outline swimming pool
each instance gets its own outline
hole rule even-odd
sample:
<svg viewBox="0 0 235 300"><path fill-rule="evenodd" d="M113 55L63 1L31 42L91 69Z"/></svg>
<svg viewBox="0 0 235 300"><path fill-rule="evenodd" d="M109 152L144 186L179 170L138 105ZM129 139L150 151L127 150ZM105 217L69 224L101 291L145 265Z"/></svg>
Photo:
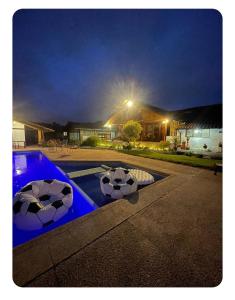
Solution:
<svg viewBox="0 0 235 300"><path fill-rule="evenodd" d="M100 188L100 179L103 173L99 173L95 174L79 177L71 179L95 202L98 207L100 207L115 201L109 197L103 195ZM136 166L122 162L118 161L101 161L97 162L93 161L94 162L70 161L55 161L55 164L60 168L66 173L82 170L99 167L102 165L112 168L121 167L127 169L133 169L137 168ZM146 169L141 167L141 169L151 173L154 178L155 182L162 179L166 177L166 174L162 174L155 172L152 170ZM138 190L144 187L139 185Z"/></svg>
<svg viewBox="0 0 235 300"><path fill-rule="evenodd" d="M102 173L94 174L70 179L67 173L91 168L100 167L101 165L105 165L109 167L121 167L129 169L136 168L135 166L118 161L80 162L82 161L50 161L41 151L18 151L13 153L13 196L24 186L31 181L46 179L57 179L69 183L73 189L73 204L68 213L61 219L39 230L29 231L24 231L17 228L14 223L13 228L13 247L17 246L69 222L90 212L115 200L109 198L103 195L100 189L100 177L104 174ZM142 168L141 169L151 173L156 181L163 179L166 175ZM137 188L141 189L142 187Z"/></svg>
<svg viewBox="0 0 235 300"><path fill-rule="evenodd" d="M63 218L52 224L42 229L33 231L26 231L20 230L13 224L13 247L24 243L55 228L60 226L74 219L82 216L94 210L98 207L91 199L64 174L62 170L61 170L43 154L39 151L24 151L20 152L16 151L18 152L13 152L13 196L24 186L29 182L34 180L49 179L57 179L62 181L67 182L72 185L74 198L73 204L69 211Z"/></svg>

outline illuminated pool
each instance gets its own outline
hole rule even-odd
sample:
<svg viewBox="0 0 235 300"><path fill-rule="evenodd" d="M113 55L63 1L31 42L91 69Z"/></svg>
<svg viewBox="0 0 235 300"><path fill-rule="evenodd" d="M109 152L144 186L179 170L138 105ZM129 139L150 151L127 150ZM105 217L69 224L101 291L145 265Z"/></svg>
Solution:
<svg viewBox="0 0 235 300"><path fill-rule="evenodd" d="M100 188L100 179L103 173L99 173L95 174L79 177L71 179L94 201L98 207L100 207L108 204L116 200L110 198L103 195ZM55 161L54 163L58 166L65 172L67 173L75 171L82 170L99 167L102 165L104 165L108 167L113 168L121 167L127 169L131 169L140 168L133 165L118 161L92 161L88 162L78 161ZM155 182L160 180L166 177L166 174L161 174L158 172L141 167L141 170L144 170L151 174L154 178ZM145 186L138 186L138 190L144 187Z"/></svg>
<svg viewBox="0 0 235 300"><path fill-rule="evenodd" d="M67 182L72 185L74 198L73 199L73 204L68 213L63 218L52 224L42 229L33 231L25 231L17 229L15 225L13 225L13 247L24 243L53 229L62 225L74 219L82 216L94 210L98 207L76 184L67 177L65 173L60 169L43 154L39 151L24 151L20 152L16 151L18 152L13 152L13 196L24 186L29 182L34 180L51 179L55 179Z"/></svg>

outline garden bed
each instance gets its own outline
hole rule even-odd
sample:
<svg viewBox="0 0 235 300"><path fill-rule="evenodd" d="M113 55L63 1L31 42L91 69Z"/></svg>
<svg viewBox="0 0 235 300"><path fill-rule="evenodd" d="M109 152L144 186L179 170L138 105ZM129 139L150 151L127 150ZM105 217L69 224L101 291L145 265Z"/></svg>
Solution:
<svg viewBox="0 0 235 300"><path fill-rule="evenodd" d="M210 169L214 169L216 163L221 163L221 160L217 159L205 158L201 158L194 156L189 156L181 154L182 155L175 154L159 153L155 151L135 150L120 150L118 151L126 154L144 157L148 158L161 160L175 163L187 165L195 167L200 167Z"/></svg>

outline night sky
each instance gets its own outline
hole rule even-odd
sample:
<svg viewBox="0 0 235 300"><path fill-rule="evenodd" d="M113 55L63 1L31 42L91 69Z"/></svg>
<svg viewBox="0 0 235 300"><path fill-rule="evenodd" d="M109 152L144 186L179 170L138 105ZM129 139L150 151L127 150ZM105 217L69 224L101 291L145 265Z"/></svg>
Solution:
<svg viewBox="0 0 235 300"><path fill-rule="evenodd" d="M15 15L13 21L13 98L14 116L24 120L65 123L69 120L79 122L105 120L124 99L131 99L171 110L222 102L222 18L216 10L20 10Z"/></svg>

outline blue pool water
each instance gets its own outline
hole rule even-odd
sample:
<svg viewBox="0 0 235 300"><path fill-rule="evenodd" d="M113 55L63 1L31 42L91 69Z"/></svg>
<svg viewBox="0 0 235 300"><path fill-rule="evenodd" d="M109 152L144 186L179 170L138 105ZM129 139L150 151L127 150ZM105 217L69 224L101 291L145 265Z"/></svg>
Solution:
<svg viewBox="0 0 235 300"><path fill-rule="evenodd" d="M51 179L55 179L67 182L72 185L74 198L72 207L70 208L68 213L62 218L56 222L42 229L33 231L26 231L20 230L13 224L13 247L17 246L26 242L51 230L75 219L91 212L92 211L113 201L115 201L103 195L100 189L100 177L104 174L102 173L75 178L71 180L66 173L74 171L82 170L101 166L102 164L111 167L121 167L129 169L136 168L135 166L121 162L104 162L58 161L52 162L43 154L39 151L24 151L20 152L13 152L13 195L29 182L34 180ZM155 180L155 181L160 180L166 176L147 169L140 168L152 174Z"/></svg>
<svg viewBox="0 0 235 300"><path fill-rule="evenodd" d="M74 198L73 204L68 213L61 219L45 228L39 230L31 231L24 231L17 229L15 225L13 225L13 247L22 244L34 238L66 223L74 219L82 216L96 209L97 205L86 196L60 169L43 154L39 151L29 151L27 152L13 152L13 195L21 189L25 185L29 182L34 180L49 179L57 179L71 184L73 188Z"/></svg>
<svg viewBox="0 0 235 300"><path fill-rule="evenodd" d="M85 192L96 204L99 207L103 206L115 200L110 199L110 198L103 195L100 188L100 177L104 174L102 173L90 175L74 178L73 181ZM135 166L118 161L96 162L66 161L59 161L61 162L56 161L55 164L60 167L63 171L67 173L75 171L81 170L98 167L102 165L105 165L113 168L118 167L122 167L128 169L132 169L137 167ZM160 174L148 169L140 168L150 173L151 173L155 180L155 182L164 178L166 175ZM141 189L142 187L137 188Z"/></svg>

